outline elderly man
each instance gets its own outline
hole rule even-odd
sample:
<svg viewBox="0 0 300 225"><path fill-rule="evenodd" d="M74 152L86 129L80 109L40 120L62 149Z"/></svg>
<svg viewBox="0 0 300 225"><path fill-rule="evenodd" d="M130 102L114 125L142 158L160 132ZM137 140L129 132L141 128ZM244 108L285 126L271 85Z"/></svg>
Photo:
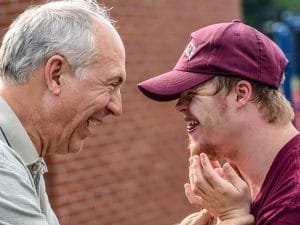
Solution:
<svg viewBox="0 0 300 225"><path fill-rule="evenodd" d="M1 94L0 103L0 207L0 224L15 225L58 225L58 221L48 202L43 176L47 169L42 157L52 154L62 154L79 152L83 146L83 142L90 134L90 125L95 124L100 124L107 115L119 116L122 110L120 89L125 80L125 50L122 42L106 13L105 9L99 6L96 2L75 0L51 2L43 5L31 7L24 12L12 23L4 37L0 51Z"/></svg>
<svg viewBox="0 0 300 225"><path fill-rule="evenodd" d="M184 220L182 224L208 224L212 216L219 218L221 224L253 224L262 225L298 225L300 220L300 136L293 124L294 113L289 103L282 95L278 89L282 80L284 69L287 63L287 59L279 48L267 37L253 28L236 20L229 23L223 23L211 25L192 33L190 42L173 70L169 72L142 82L138 85L141 91L147 96L155 100L164 101L179 99L176 106L177 110L183 114L190 142L189 148L192 155L190 162L190 184L185 184L186 194L190 202L204 209L201 213L195 214ZM222 167L215 161L220 159L228 161ZM245 182L239 178L238 174L243 178Z"/></svg>

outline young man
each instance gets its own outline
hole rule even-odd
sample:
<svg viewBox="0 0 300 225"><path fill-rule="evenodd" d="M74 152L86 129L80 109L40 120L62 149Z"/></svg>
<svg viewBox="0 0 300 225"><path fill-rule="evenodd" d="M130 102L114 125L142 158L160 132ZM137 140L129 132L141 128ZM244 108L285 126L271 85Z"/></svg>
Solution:
<svg viewBox="0 0 300 225"><path fill-rule="evenodd" d="M46 166L43 160L44 155L73 153L81 150L85 139L89 136L91 123L99 125L105 116L112 115L116 116L122 114L122 108L120 88L125 80L125 53L123 44L120 37L107 16L104 8L100 7L95 1L73 0L75 1L57 1L29 8L12 23L4 37L0 51L0 72L1 76L0 101L0 206L0 224L15 225L55 225L60 224L50 206L45 189L43 175L46 171Z"/></svg>
<svg viewBox="0 0 300 225"><path fill-rule="evenodd" d="M278 89L282 80L284 70L287 64L287 59L279 48L267 37L253 28L242 23L237 20L227 23L221 23L205 27L191 34L191 40L175 67L172 71L141 82L138 86L143 93L150 98L159 101L167 101L179 99L175 108L183 114L190 142L189 146L192 156L190 160L190 184L185 184L186 194L190 202L206 210L188 218L183 224L208 224L213 217L218 217L220 224L252 224L263 225L298 225L300 220L300 136L293 124L294 113L289 103L282 95ZM228 161L221 167L214 160Z"/></svg>

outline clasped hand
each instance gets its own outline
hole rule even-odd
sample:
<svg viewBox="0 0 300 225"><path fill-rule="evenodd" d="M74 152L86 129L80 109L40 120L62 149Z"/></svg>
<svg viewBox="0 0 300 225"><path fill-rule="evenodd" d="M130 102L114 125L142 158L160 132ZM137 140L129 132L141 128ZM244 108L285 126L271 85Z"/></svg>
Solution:
<svg viewBox="0 0 300 225"><path fill-rule="evenodd" d="M222 168L219 163L215 161L211 162L205 153L201 153L200 156L193 156L190 160L189 176L190 184L185 184L185 192L188 199L191 204L196 206L201 209L205 209L205 213L200 211L198 214L192 214L194 215L191 220L184 220L191 222L180 223L180 225L202 225L210 224L213 217L219 220L218 224L223 225L247 225L254 224L254 218L250 213L250 208L251 198L250 191L247 185L234 170L229 163L225 163Z"/></svg>

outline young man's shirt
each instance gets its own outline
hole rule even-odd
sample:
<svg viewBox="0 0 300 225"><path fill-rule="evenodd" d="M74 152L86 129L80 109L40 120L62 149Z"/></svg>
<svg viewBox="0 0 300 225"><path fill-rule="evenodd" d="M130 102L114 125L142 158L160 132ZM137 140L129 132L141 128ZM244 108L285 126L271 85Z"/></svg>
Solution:
<svg viewBox="0 0 300 225"><path fill-rule="evenodd" d="M251 212L255 217L256 225L300 225L300 134L298 134L282 148L275 158L268 172L261 189L251 206Z"/></svg>

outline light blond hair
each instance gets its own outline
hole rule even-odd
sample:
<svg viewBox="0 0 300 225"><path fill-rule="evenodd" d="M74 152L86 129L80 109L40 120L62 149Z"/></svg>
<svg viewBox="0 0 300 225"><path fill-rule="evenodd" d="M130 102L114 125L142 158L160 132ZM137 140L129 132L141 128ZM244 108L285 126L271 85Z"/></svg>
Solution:
<svg viewBox="0 0 300 225"><path fill-rule="evenodd" d="M228 95L234 86L241 80L246 80L252 85L253 95L250 102L257 104L259 112L261 113L266 122L273 124L286 124L294 120L295 114L292 107L290 103L280 91L274 88L255 81L244 79L238 77L224 76L216 76L209 82L213 82L216 86L215 94L222 93Z"/></svg>

